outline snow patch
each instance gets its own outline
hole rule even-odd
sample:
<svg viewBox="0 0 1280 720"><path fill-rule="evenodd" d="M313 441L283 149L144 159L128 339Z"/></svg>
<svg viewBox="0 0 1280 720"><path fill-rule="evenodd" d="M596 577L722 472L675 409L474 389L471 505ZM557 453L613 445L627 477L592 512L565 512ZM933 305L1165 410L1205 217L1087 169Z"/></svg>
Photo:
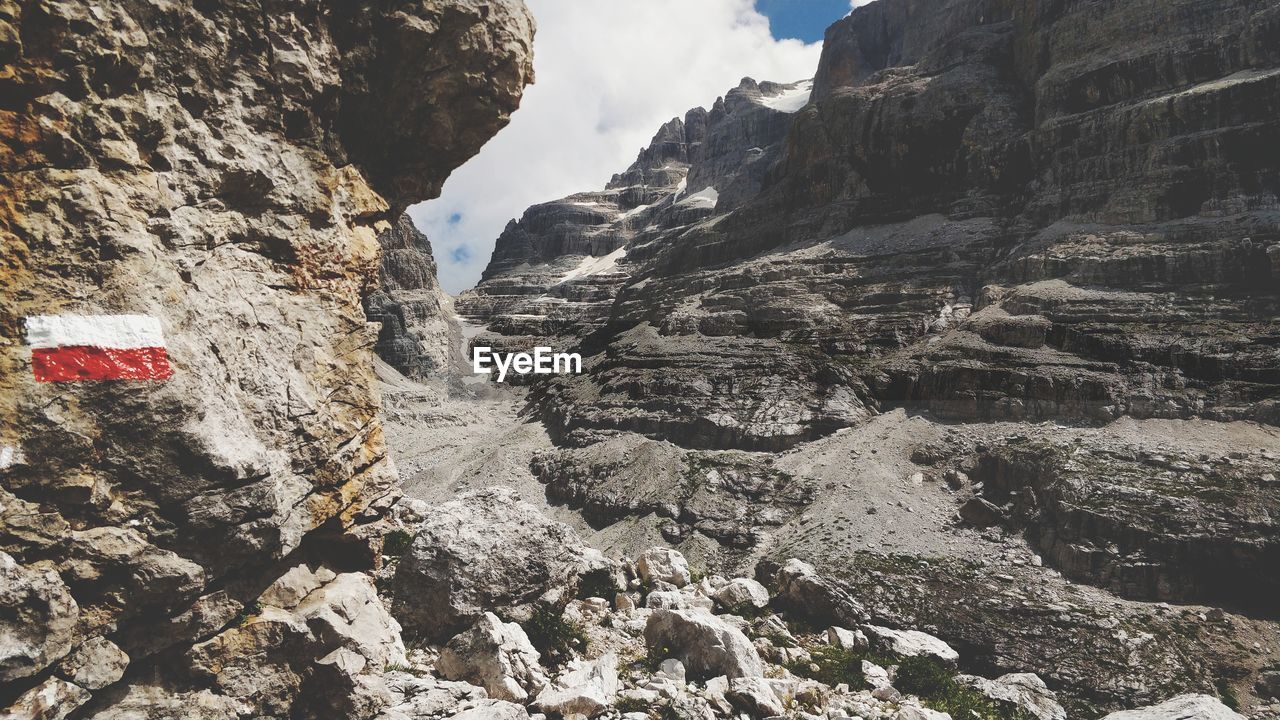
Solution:
<svg viewBox="0 0 1280 720"><path fill-rule="evenodd" d="M618 219L620 220L628 218L640 213L652 206L647 204L643 204L619 214Z"/></svg>
<svg viewBox="0 0 1280 720"><path fill-rule="evenodd" d="M684 199L684 202L688 202L703 203L715 206L718 201L718 192L714 186L709 186L696 193L690 195Z"/></svg>
<svg viewBox="0 0 1280 720"><path fill-rule="evenodd" d="M787 90L778 95L762 97L761 101L763 105L782 112L793 113L799 110L808 104L813 84L811 80L799 83L795 88Z"/></svg>
<svg viewBox="0 0 1280 720"><path fill-rule="evenodd" d="M622 247L604 256L588 256L583 258L579 265L566 273L555 284L560 284L572 280L612 271L616 268L618 261L626 255L626 248Z"/></svg>
<svg viewBox="0 0 1280 720"><path fill-rule="evenodd" d="M681 194L687 189L687 177L680 180L673 195L672 203L679 201Z"/></svg>

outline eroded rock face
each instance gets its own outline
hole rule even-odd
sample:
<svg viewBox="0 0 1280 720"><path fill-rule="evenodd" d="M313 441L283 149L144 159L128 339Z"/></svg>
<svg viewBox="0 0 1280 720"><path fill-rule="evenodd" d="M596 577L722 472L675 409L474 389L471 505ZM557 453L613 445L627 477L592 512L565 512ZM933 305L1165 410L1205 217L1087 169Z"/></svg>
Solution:
<svg viewBox="0 0 1280 720"><path fill-rule="evenodd" d="M942 5L897 0L863 8L830 28L810 104L793 113L785 141L756 193L736 203L718 202L712 217L627 244L627 278L610 304L607 327L591 324L586 375L558 381L543 405L549 426L576 445L628 431L697 448L777 450L863 422L877 411L902 405L951 420L1105 423L1121 416L1276 420L1278 358L1274 338L1277 298L1271 248L1279 243L1275 101L1280 81L1277 8L1241 1L1182 0L1146 11L1112 1L1090 12L1072 5L955 0ZM565 328L509 327L500 320L489 328L525 344L538 337L573 335ZM491 269L496 283L508 269L497 254Z"/></svg>
<svg viewBox="0 0 1280 720"><path fill-rule="evenodd" d="M381 323L374 351L384 360L406 376L411 378L446 377L461 371L462 359L456 350L461 344L461 331L453 315L452 301L439 285L436 275L437 267L428 238L415 228L408 214L402 214L391 227L377 235L381 250L378 288L364 297L364 308L369 321Z"/></svg>
<svg viewBox="0 0 1280 720"><path fill-rule="evenodd" d="M307 716L296 691L312 683L343 690L333 677L364 685L360 664L380 661L371 647L349 647L339 638L395 635L391 619L352 615L362 604L306 617L243 609L302 555L357 567L372 561L360 527L395 490L382 439L367 347L374 338L359 301L375 281L379 235L406 204L435 195L447 175L505 123L531 76L532 19L519 1L483 0L343 4L297 0L270 12L237 3L0 3L0 189L0 514L0 550L17 584L5 584L0 634L19 633L28 650L4 660L5 678L50 684L57 661L104 638L128 657L129 677L148 678L146 687L120 682L94 692L84 716L148 717L178 707L216 717L273 713ZM156 381L36 382L25 318L67 314L148 316L158 323L172 376ZM181 684L202 667L236 667L246 681L259 671L250 650L264 643L283 655L270 696L240 691L233 673L220 673L214 690ZM355 688L348 699L323 696L358 718L376 713L376 693ZM23 618L11 613L19 591L48 596L49 618ZM84 689L63 694L66 713L89 698ZM85 677L71 660L65 672L92 687L108 676ZM233 628L237 615L266 618Z"/></svg>
<svg viewBox="0 0 1280 720"><path fill-rule="evenodd" d="M795 111L808 99L810 82L782 84L745 78L708 109L695 108L663 125L629 168L613 177L603 190L581 193L529 207L520 219L511 221L496 242L494 254L478 286L458 299L458 312L473 322L486 325L489 332L481 336L484 343L513 349L531 346L538 338L559 337L562 341L580 337L605 324L612 301L630 277L634 263L680 230L742 203L755 194L778 157Z"/></svg>
<svg viewBox="0 0 1280 720"><path fill-rule="evenodd" d="M1027 439L981 454L973 477L982 483L982 502L1007 504L1009 526L1026 529L1049 563L1070 576L1108 587L1125 596L1153 600L1199 600L1246 608L1262 608L1280 588L1280 580L1272 569L1280 565L1280 529L1275 526L1280 510L1280 486L1275 477L1280 454L1237 452L1223 458L1188 453L1172 448L1096 441L1072 446Z"/></svg>
<svg viewBox="0 0 1280 720"><path fill-rule="evenodd" d="M818 491L809 480L775 469L770 458L760 453L746 458L738 454L690 451L668 442L652 441L636 435L625 435L583 447L548 451L532 459L532 470L547 486L548 497L576 508L592 523L607 524L629 516L652 512L668 519L662 530L665 539L675 543L697 531L729 547L745 549L755 545L762 533L789 520L814 501Z"/></svg>

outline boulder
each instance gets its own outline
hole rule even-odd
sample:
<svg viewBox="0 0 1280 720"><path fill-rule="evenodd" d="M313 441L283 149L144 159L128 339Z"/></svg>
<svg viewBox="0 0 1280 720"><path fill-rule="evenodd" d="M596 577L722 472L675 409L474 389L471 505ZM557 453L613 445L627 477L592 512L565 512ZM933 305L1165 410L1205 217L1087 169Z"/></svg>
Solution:
<svg viewBox="0 0 1280 720"><path fill-rule="evenodd" d="M529 716L525 708L510 702L498 700L487 699L478 701L474 707L453 715L447 716L447 720L528 720Z"/></svg>
<svg viewBox="0 0 1280 720"><path fill-rule="evenodd" d="M1048 688L1040 677L1033 673L1011 673L999 677L993 680L969 675L956 676L957 681L972 687L997 703L1028 714L1038 720L1066 720L1067 714L1057 700L1055 693Z"/></svg>
<svg viewBox="0 0 1280 720"><path fill-rule="evenodd" d="M1004 513L1002 509L984 498L974 495L959 507L958 516L965 522L976 527L987 527L999 524L1004 520Z"/></svg>
<svg viewBox="0 0 1280 720"><path fill-rule="evenodd" d="M595 661L576 660L548 686L538 694L535 704L539 710L563 717L583 716L592 717L612 705L618 696L620 685L617 670L617 656L612 653L607 653Z"/></svg>
<svg viewBox="0 0 1280 720"><path fill-rule="evenodd" d="M767 589L757 581L747 578L735 578L718 589L712 596L716 603L727 610L732 611L747 608L759 609L767 606L770 599Z"/></svg>
<svg viewBox="0 0 1280 720"><path fill-rule="evenodd" d="M1233 711L1216 698L1203 694L1183 694L1156 705L1130 710L1114 712L1105 716L1102 720L1243 720L1243 716Z"/></svg>
<svg viewBox="0 0 1280 720"><path fill-rule="evenodd" d="M386 674L386 683L392 699L391 705L377 720L414 720L425 717L435 718L458 712L462 708L474 706L476 702L488 698L485 690L469 683L442 680L430 675L419 676L400 671L391 671Z"/></svg>
<svg viewBox="0 0 1280 720"><path fill-rule="evenodd" d="M646 644L651 650L665 657L673 657L681 660L690 676L704 678L722 675L731 678L763 676L763 664L755 648L741 631L714 615L696 610L659 610L653 611L647 622L644 633Z"/></svg>
<svg viewBox="0 0 1280 720"><path fill-rule="evenodd" d="M915 630L898 630L872 625L865 625L860 628L864 631L873 647L900 657L931 656L947 664L953 666L958 662L959 654L942 640L923 632Z"/></svg>
<svg viewBox="0 0 1280 720"><path fill-rule="evenodd" d="M847 625L855 625L869 619L862 606L843 588L818 574L813 566L795 558L786 561L776 573L773 581L779 603L798 614L815 619L832 621Z"/></svg>
<svg viewBox="0 0 1280 720"><path fill-rule="evenodd" d="M448 680L462 680L484 687L491 697L516 702L524 702L544 688L548 682L539 663L539 653L534 649L522 628L517 623L504 623L492 613L485 613L471 628L452 638L442 650L436 668Z"/></svg>
<svg viewBox="0 0 1280 720"><path fill-rule="evenodd" d="M669 548L655 547L647 550L637 559L636 564L637 575L646 583L652 583L657 580L669 583L677 587L683 587L691 581L691 573L687 562L681 553Z"/></svg>
<svg viewBox="0 0 1280 720"><path fill-rule="evenodd" d="M879 665L867 660L861 660L861 667L863 676L868 685L873 689L879 689L893 686L889 676L888 670Z"/></svg>
<svg viewBox="0 0 1280 720"><path fill-rule="evenodd" d="M890 716L890 720L953 720L951 716L947 713L925 708L915 704L904 704L897 712Z"/></svg>
<svg viewBox="0 0 1280 720"><path fill-rule="evenodd" d="M285 609L293 609L310 593L336 577L335 573L325 567L314 570L304 563L295 566L286 572L269 586L258 598L260 604L273 606Z"/></svg>
<svg viewBox="0 0 1280 720"><path fill-rule="evenodd" d="M850 630L836 626L832 626L826 630L826 640L828 644L846 650L850 650L866 648L869 643L867 636L860 630Z"/></svg>
<svg viewBox="0 0 1280 720"><path fill-rule="evenodd" d="M1280 670L1271 670L1260 673L1255 683L1255 690L1261 698L1280 699Z"/></svg>
<svg viewBox="0 0 1280 720"><path fill-rule="evenodd" d="M292 611L322 645L344 647L363 656L370 665L379 669L388 665L400 665L406 662L405 649L400 632L400 625L388 612L378 594L371 578L363 573L342 573L308 595ZM328 570L320 574L327 578Z"/></svg>
<svg viewBox="0 0 1280 720"><path fill-rule="evenodd" d="M50 677L25 692L8 708L0 716L7 720L62 720L90 699L90 694L87 690L60 678Z"/></svg>
<svg viewBox="0 0 1280 720"><path fill-rule="evenodd" d="M679 720L717 720L717 715L706 699L696 696L683 694L672 698L669 703L671 716Z"/></svg>
<svg viewBox="0 0 1280 720"><path fill-rule="evenodd" d="M787 710L778 697L769 681L762 677L739 677L731 680L725 696L732 705L756 717L770 717L783 715Z"/></svg>
<svg viewBox="0 0 1280 720"><path fill-rule="evenodd" d="M266 716L279 715L311 717L318 713L355 717L370 716L392 699L381 677L384 667L407 663L399 626L380 601L371 579L363 573L342 573L309 594L293 609L261 604L229 627L187 650L184 659L193 679L222 696L228 697ZM162 708L173 702L181 706L180 695L156 693L150 699Z"/></svg>
<svg viewBox="0 0 1280 720"><path fill-rule="evenodd" d="M645 607L652 609L689 609L693 607L685 594L675 590L666 590L664 591L651 591L645 598Z"/></svg>
<svg viewBox="0 0 1280 720"><path fill-rule="evenodd" d="M673 682L679 685L683 685L686 681L686 672L683 663L676 659L670 658L661 661L657 673L669 679Z"/></svg>
<svg viewBox="0 0 1280 720"><path fill-rule="evenodd" d="M401 559L392 584L394 612L410 635L432 641L444 641L463 630L489 610L518 621L528 620L538 602L562 608L573 596L580 576L588 572L606 572L610 564L597 552L583 545L575 532L564 524L551 521L509 489L492 488L471 492L440 506L421 527L408 552Z"/></svg>
<svg viewBox="0 0 1280 720"><path fill-rule="evenodd" d="M61 675L75 684L89 690L98 690L118 681L122 676L129 663L129 656L115 644L105 638L98 636L87 640L59 663L58 670Z"/></svg>

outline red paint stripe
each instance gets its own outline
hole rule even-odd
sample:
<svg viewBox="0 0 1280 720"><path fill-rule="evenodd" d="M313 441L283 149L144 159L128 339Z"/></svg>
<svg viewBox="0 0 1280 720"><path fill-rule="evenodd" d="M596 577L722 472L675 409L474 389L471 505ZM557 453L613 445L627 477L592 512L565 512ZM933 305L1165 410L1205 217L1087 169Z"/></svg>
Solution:
<svg viewBox="0 0 1280 720"><path fill-rule="evenodd" d="M165 380L173 374L165 347L107 348L92 346L63 346L55 348L32 348L32 370L38 382L62 382L108 380Z"/></svg>

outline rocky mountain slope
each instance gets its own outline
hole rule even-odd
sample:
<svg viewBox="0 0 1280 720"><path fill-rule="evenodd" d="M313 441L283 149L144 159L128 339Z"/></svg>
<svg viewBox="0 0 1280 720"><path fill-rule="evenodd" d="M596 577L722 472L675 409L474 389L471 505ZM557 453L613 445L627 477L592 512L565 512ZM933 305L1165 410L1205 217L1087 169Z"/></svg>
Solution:
<svg viewBox="0 0 1280 720"><path fill-rule="evenodd" d="M429 239L416 228L407 214L402 214L391 227L379 234L380 256L377 288L363 298L365 313L369 321L379 323L380 330L374 350L382 359L407 377L420 379L435 376L454 376L463 370L463 355L457 351L462 343L461 329L455 319L451 299L438 284L436 264Z"/></svg>
<svg viewBox="0 0 1280 720"><path fill-rule="evenodd" d="M529 208L520 220L510 222L496 243L494 255L478 286L460 296L456 307L464 318L489 327L483 342L506 348L524 347L537 338L578 337L604 324L618 290L630 277L630 268L643 256L640 249L745 201L758 191L766 170L776 161L794 113L806 100L811 83L759 83L747 78L715 102L710 110L695 108L663 125L629 168L614 176L603 191L581 193Z"/></svg>
<svg viewBox="0 0 1280 720"><path fill-rule="evenodd" d="M763 568L759 579L713 575L696 578L683 554L666 547L647 548L634 559L609 560L587 545L568 527L549 520L508 488L484 488L436 506L406 498L395 514L413 541L397 548L382 573L411 635L423 640L389 676L396 700L383 718L450 718L457 720L552 718L611 718L615 720L763 718L902 720L1065 720L1069 715L1041 678L1028 672L988 678L956 671L962 654L939 638L915 629L885 627L869 622L861 601L802 561L792 559L780 566ZM1181 694L1153 708L1107 715L1107 720L1185 718L1238 720L1242 717L1208 694Z"/></svg>
<svg viewBox="0 0 1280 720"><path fill-rule="evenodd" d="M407 204L436 195L448 174L507 122L531 76L532 19L520 2L429 0L337 4L299 0L270 6L233 2L0 2L0 576L0 705L6 718L371 717L391 701L381 671L404 656L398 628L377 597L370 576L380 542L371 524L399 494L384 443L362 296L376 281L378 245Z"/></svg>
<svg viewBox="0 0 1280 720"><path fill-rule="evenodd" d="M1278 564L1280 369L1280 4L1252 0L1082 3L1005 0L878 0L829 28L807 105L776 113L748 82L725 97L755 132L723 132L713 153L691 119L666 125L636 163L605 190L536 206L503 233L482 283L458 307L488 329L487 344L576 346L586 354L585 373L535 385L533 403L558 447L530 460L552 499L578 509L613 548L633 552L656 541L679 543L697 563L725 572L799 556L839 579L880 622L928 630L961 647L972 669L1039 673L1071 712L1087 716L1195 690L1235 698L1265 715L1269 696L1258 678L1280 658L1280 631L1270 595ZM678 214L680 173L687 191L702 190L699 158L752 179L695 214ZM626 196L660 184L665 194L639 232L626 213L650 200ZM1161 602L1203 603L1186 616ZM705 181L721 192L734 180Z"/></svg>

